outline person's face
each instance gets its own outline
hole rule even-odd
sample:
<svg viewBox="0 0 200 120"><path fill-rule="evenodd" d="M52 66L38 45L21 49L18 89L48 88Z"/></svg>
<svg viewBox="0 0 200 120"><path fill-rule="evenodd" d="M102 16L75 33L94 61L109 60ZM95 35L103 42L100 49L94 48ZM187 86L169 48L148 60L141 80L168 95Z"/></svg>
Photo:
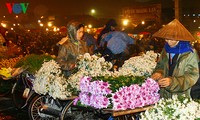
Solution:
<svg viewBox="0 0 200 120"><path fill-rule="evenodd" d="M174 40L170 40L166 39L165 41L167 42L170 47L175 47L178 43L180 41Z"/></svg>
<svg viewBox="0 0 200 120"><path fill-rule="evenodd" d="M81 39L83 36L84 32L84 28L82 26L81 28L77 30L77 40L81 40Z"/></svg>

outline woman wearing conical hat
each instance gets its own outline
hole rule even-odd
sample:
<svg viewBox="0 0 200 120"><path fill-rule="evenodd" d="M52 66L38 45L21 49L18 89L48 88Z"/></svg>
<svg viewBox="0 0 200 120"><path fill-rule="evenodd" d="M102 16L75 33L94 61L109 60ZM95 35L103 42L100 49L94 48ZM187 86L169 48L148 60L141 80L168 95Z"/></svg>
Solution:
<svg viewBox="0 0 200 120"><path fill-rule="evenodd" d="M155 80L157 81L160 86L160 94L162 98L171 98L173 94L174 95L181 95L185 94L185 95L190 97L190 94L191 88L196 82L199 76L199 70L198 66L199 58L197 53L195 49L193 49L190 43L190 41L194 40L193 36L190 33L177 19L175 19L164 27L154 34L152 36L157 37L164 38L166 42L162 51L156 67L154 72L151 77Z"/></svg>

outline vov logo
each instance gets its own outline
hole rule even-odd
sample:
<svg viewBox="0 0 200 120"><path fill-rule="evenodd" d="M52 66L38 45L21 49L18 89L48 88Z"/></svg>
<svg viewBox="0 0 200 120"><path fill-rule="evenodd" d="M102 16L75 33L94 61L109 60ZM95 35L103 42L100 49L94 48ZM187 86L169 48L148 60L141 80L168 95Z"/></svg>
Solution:
<svg viewBox="0 0 200 120"><path fill-rule="evenodd" d="M27 10L29 3L6 3L7 9L8 7L8 11L11 15L12 13L12 12L16 14L19 14L23 12L25 14Z"/></svg>

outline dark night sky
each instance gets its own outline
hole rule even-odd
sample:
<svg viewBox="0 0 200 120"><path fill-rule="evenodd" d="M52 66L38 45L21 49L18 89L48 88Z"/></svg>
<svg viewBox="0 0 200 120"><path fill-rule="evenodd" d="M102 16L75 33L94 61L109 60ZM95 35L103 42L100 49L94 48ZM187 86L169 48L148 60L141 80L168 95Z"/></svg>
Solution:
<svg viewBox="0 0 200 120"><path fill-rule="evenodd" d="M0 9L1 7L0 15L9 15L8 11L5 4L7 2L12 2L16 3L23 2L28 2L29 4L28 8L27 13L32 13L39 16L42 15L78 15L89 14L91 9L94 8L96 11L96 15L97 17L110 16L114 16L118 15L122 8L127 6L131 6L139 4L156 3L162 3L162 7L173 7L173 0L0 0ZM200 8L200 0L182 0L183 4L191 7L195 6Z"/></svg>
<svg viewBox="0 0 200 120"><path fill-rule="evenodd" d="M75 15L89 14L91 9L94 8L96 11L96 15L99 16L109 15L114 15L118 14L122 7L123 8L124 6L135 5L136 3L136 1L140 1L139 3L141 3L141 1L158 1L160 0L0 0L0 6L2 10L1 9L0 14L8 14L8 11L5 4L7 2L12 2L16 3L23 2L28 2L29 4L29 6L27 12L34 12L34 14L47 14L66 15Z"/></svg>

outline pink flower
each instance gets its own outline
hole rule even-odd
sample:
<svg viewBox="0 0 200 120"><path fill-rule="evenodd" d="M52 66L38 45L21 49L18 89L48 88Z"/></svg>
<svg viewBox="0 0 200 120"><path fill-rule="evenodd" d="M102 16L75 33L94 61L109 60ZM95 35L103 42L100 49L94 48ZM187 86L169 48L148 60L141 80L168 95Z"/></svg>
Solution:
<svg viewBox="0 0 200 120"><path fill-rule="evenodd" d="M154 104L155 103L159 100L159 96L158 91L159 91L159 87L155 81L151 79L147 79L146 81L141 87L137 85L132 85L128 87L127 86L125 87L120 88L119 91L116 92L112 94L112 97L113 109L116 110L133 109L137 107L142 107L146 105Z"/></svg>
<svg viewBox="0 0 200 120"><path fill-rule="evenodd" d="M76 105L79 99L79 97L75 98L73 101L73 105Z"/></svg>
<svg viewBox="0 0 200 120"><path fill-rule="evenodd" d="M81 78L80 83L80 90L83 92L88 92L89 90L90 83L91 77L85 76Z"/></svg>
<svg viewBox="0 0 200 120"><path fill-rule="evenodd" d="M153 80L149 78L140 86L136 84L134 84L128 87L129 86L126 86L119 88L119 90L114 93L110 90L108 82L98 81L100 80L91 82L90 83L91 79L90 77L83 77L81 80L80 84L80 88L81 92L79 95L79 99L81 102L83 104L94 107L95 108L101 109L102 108L107 108L109 104L111 104L109 99L111 99L111 100L113 107L114 110L118 110L133 109L138 107L142 107L146 105L149 105L154 104L159 101L160 96L158 92L159 90L159 85ZM112 97L110 98L107 97L108 94L112 94Z"/></svg>

